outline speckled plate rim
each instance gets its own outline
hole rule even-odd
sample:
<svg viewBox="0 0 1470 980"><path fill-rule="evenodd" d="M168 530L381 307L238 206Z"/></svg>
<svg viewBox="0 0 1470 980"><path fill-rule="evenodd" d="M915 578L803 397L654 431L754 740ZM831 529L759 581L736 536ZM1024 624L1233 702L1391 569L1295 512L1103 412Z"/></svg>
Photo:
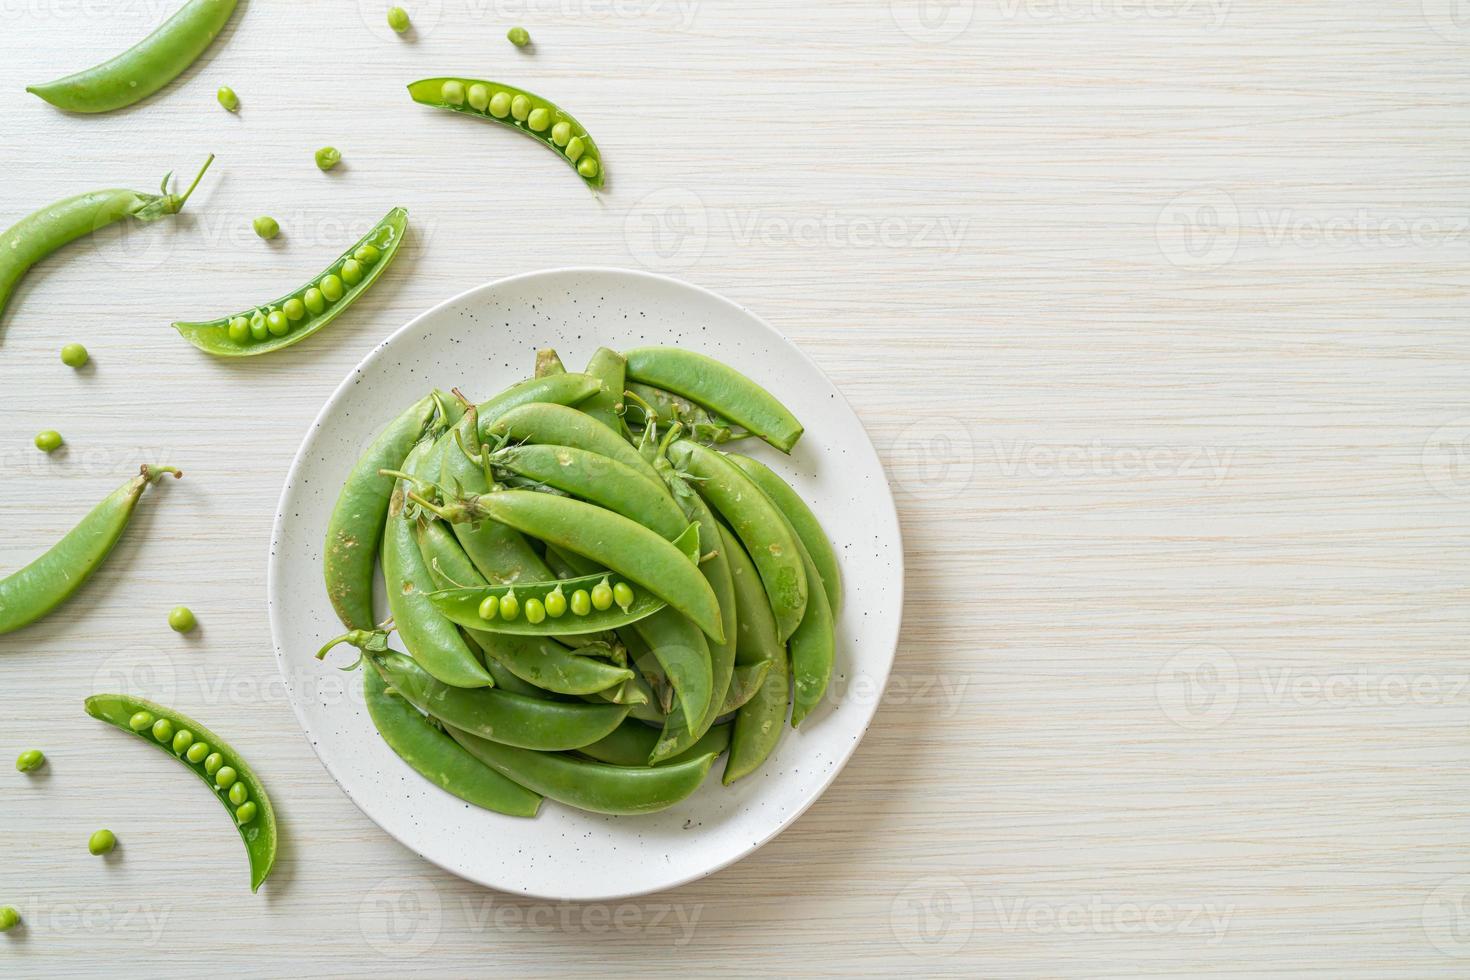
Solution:
<svg viewBox="0 0 1470 980"><path fill-rule="evenodd" d="M848 401L815 362L760 316L715 292L682 279L641 270L602 266L567 266L530 271L492 280L454 295L416 316L374 347L342 380L309 426L288 470L273 522L266 580L266 596L274 653L294 713L314 753L333 780L361 812L402 845L443 870L479 885L517 895L552 901L616 901L661 892L707 877L743 859L786 830L821 797L854 755L873 718L891 674L901 628L905 575L902 534L892 490L871 439ZM487 294L539 279L568 275L609 275L639 279L689 291L703 300L747 319L770 336L772 343L800 360L828 386L830 396L850 420L855 449L866 453L881 478L880 511L873 515L888 539L886 553L892 576L885 584L883 615L865 621L865 631L883 631L875 638L868 634L876 649L887 653L860 675L867 684L863 698L851 702L847 721L861 720L852 738L818 780L805 788L804 798L782 816L774 826L736 851L692 872L676 875L652 886L566 893L497 880L439 859L423 850L409 834L399 832L348 788L316 738L307 717L305 701L294 689L276 596L285 552L278 546L286 530L294 492L316 436L347 393L379 359L389 356L394 345L428 323ZM709 778L717 783L721 758ZM377 427L385 425L392 414L384 414ZM789 726L782 742L793 737ZM759 779L758 772L740 782Z"/></svg>

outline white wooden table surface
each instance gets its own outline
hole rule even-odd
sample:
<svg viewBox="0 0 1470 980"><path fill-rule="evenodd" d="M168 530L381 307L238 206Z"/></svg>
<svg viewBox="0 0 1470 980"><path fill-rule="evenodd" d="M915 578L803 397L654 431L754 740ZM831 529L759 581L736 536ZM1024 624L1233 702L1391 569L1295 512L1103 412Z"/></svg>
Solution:
<svg viewBox="0 0 1470 980"><path fill-rule="evenodd" d="M102 118L65 117L22 87L95 62L147 33L177 1L0 0L0 224L93 186L148 186L220 154L186 217L76 245L34 270L12 300L0 340L0 568L18 568L146 459L179 464L188 477L153 494L104 570L61 615L0 640L0 757L37 745L51 761L39 777L0 773L0 902L20 907L28 927L0 937L0 974L149 976L460 975L1184 975L1463 976L1470 967L1470 662L1470 345L1465 304L1470 287L1470 16L1453 0L1339 4L1316 0L846 0L797 5L771 0L407 0L418 34L389 36L379 0L252 0L194 69L147 103ZM854 402L889 468L906 533L909 596L894 681L858 754L825 797L780 838L730 870L666 894L614 905L549 905L480 890L428 866L364 819L324 773L285 701L270 648L263 597L268 527L297 442L328 393L375 342L426 306L493 277L571 263L667 271L722 292L768 318L815 358ZM214 802L168 760L110 738L79 709L85 694L120 687L154 694L224 731L269 781L286 837L275 878L251 897L238 841ZM288 352L240 365L211 360L181 342L167 324L243 306L293 287L393 204L412 210L416 237L355 314ZM611 185L599 198L530 141L412 105L402 83L448 70L515 80L572 108L604 147ZM163 622L178 602L196 610L203 629L180 639ZM92 349L93 367L73 373L56 356L73 339ZM100 825L123 842L105 863L84 848ZM262 212L281 219L285 235L265 245L248 228ZM319 174L311 152L329 142L344 152L339 172ZM51 426L70 448L46 458L30 439ZM502 37L514 22L529 26L537 46L518 53ZM238 117L213 102L222 83L241 95Z"/></svg>

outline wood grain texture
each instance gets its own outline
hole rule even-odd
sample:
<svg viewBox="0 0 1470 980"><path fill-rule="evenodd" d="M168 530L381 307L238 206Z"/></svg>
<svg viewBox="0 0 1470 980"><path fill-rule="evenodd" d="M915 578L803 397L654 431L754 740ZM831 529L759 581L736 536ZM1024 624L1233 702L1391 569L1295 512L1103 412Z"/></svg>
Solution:
<svg viewBox="0 0 1470 980"><path fill-rule="evenodd" d="M96 61L149 30L173 3L4 5L0 222L94 185L149 186L217 151L218 166L181 220L81 244L33 271L14 297L0 336L1 568L26 562L145 458L182 466L188 477L153 493L110 563L65 614L0 641L0 750L46 749L46 771L0 776L0 901L20 906L29 926L0 938L0 973L22 975L451 975L1140 975L1454 976L1470 964L1469 766L1470 338L1465 329L1470 22L1454 0L1372 4L1238 0L750 3L448 0L411 4L415 35L390 37L377 1L250 2L196 68L145 104L102 118L65 117L22 88ZM737 866L671 893L611 906L554 906L490 893L447 876L384 836L327 779L283 699L262 603L269 524L294 447L328 393L377 340L422 309L489 278L566 263L627 265L680 275L750 306L810 352L856 406L890 470L906 533L909 605L894 679L865 742L830 792L784 835ZM195 783L82 715L84 695L123 686L161 698L217 727L266 776L287 840L275 879L252 899L235 834ZM358 311L289 352L244 365L207 360L167 327L278 294L323 264L393 204L411 209L415 237ZM503 77L566 103L597 136L610 172L599 198L530 141L411 104L402 83L445 70ZM176 638L164 618L181 601L199 613L200 633ZM107 825L122 843L112 860L90 858L84 840ZM74 373L56 359L68 339L88 344L94 366ZM44 426L63 431L69 450L47 459L29 441ZM343 149L343 168L323 176L310 158L326 142ZM283 223L279 242L256 241L248 223L265 212ZM502 40L517 21L536 39L527 53ZM213 103L220 84L240 93L238 117Z"/></svg>

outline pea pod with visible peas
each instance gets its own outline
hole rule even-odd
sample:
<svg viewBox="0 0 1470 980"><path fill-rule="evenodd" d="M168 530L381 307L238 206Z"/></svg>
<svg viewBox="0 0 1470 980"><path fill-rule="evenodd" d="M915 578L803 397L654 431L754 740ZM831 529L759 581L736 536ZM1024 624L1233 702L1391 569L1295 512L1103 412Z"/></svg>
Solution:
<svg viewBox="0 0 1470 980"><path fill-rule="evenodd" d="M97 694L85 700L87 714L133 735L176 757L207 784L230 812L246 848L250 867L252 892L256 891L272 870L277 850L277 829L273 808L260 780L234 749L212 732L183 714L151 702L122 694Z"/></svg>
<svg viewBox="0 0 1470 980"><path fill-rule="evenodd" d="M89 114L106 112L132 105L161 89L192 65L223 29L236 8L237 0L189 0L168 20L138 44L109 60L86 70L46 83L27 87L27 91L66 111Z"/></svg>
<svg viewBox="0 0 1470 980"><path fill-rule="evenodd" d="M622 767L587 761L563 754L534 752L488 741L448 726L447 731L475 757L517 783L544 796L583 810L614 815L650 813L665 809L685 799L699 787L717 756L712 752L660 767Z"/></svg>
<svg viewBox="0 0 1470 980"><path fill-rule="evenodd" d="M539 699L492 689L469 690L441 684L411 658L387 649L385 636L381 632L355 630L326 644L317 654L319 660L335 645L345 642L359 646L370 665L365 669L377 672L393 691L423 712L485 739L538 751L559 751L575 749L605 737L627 718L628 707L609 704L597 705Z"/></svg>
<svg viewBox="0 0 1470 980"><path fill-rule="evenodd" d="M9 633L42 618L64 602L99 568L123 533L144 490L168 473L180 478L183 474L175 468L144 465L136 476L106 498L50 549L23 568L0 580L0 634Z"/></svg>
<svg viewBox="0 0 1470 980"><path fill-rule="evenodd" d="M172 325L189 342L204 352L223 357L247 357L272 352L298 343L327 326L358 300L390 265L407 234L407 210L394 207L367 234L307 284L267 304L205 322L176 322Z"/></svg>
<svg viewBox="0 0 1470 980"><path fill-rule="evenodd" d="M211 154L183 196L169 193L167 187L171 174L164 177L158 195L123 189L108 189L89 192L60 200L31 214L0 234L0 318L17 283L34 264L70 242L127 218L146 224L180 212L214 160Z"/></svg>
<svg viewBox="0 0 1470 980"><path fill-rule="evenodd" d="M588 186L599 190L604 184L604 173L599 148L585 128L565 110L543 98L525 90L493 81L447 77L434 77L409 83L408 92L415 102L488 120L513 128L539 141L573 167Z"/></svg>
<svg viewBox="0 0 1470 980"><path fill-rule="evenodd" d="M340 491L329 521L324 552L324 574L328 596L342 623L349 628L368 628L374 625L372 602L374 567L395 481L379 471L400 468L410 451L426 432L436 412L436 399L430 394L413 405L387 426L357 461Z"/></svg>
<svg viewBox="0 0 1470 980"><path fill-rule="evenodd" d="M688 440L680 440L669 446L669 459L683 472L694 477L699 494L723 517L745 546L757 568L778 624L780 637L784 642L800 624L808 602L808 583L799 542L777 509L750 479L721 453Z"/></svg>
<svg viewBox="0 0 1470 980"><path fill-rule="evenodd" d="M672 347L644 347L625 352L628 378L683 396L752 432L782 451L789 452L803 433L803 426L788 409L768 391L735 369L703 354Z"/></svg>

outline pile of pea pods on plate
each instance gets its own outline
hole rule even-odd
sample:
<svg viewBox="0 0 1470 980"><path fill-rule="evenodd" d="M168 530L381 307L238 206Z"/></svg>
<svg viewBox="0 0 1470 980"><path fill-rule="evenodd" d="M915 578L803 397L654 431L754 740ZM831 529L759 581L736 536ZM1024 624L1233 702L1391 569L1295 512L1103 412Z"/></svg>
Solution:
<svg viewBox="0 0 1470 980"><path fill-rule="evenodd" d="M506 815L535 816L544 797L582 810L619 815L665 810L694 793L722 753L726 785L761 768L779 741L787 718L799 726L823 698L832 672L841 584L835 551L810 508L772 468L726 446L753 437L789 453L803 427L778 399L745 375L705 355L674 347L647 347L620 353L602 347L581 373L569 372L551 350L538 353L535 375L476 405L459 392L432 391L392 420L351 469L331 515L323 554L327 595L348 632L324 646L318 657L344 642L357 647L369 717L390 748L423 776L463 800ZM381 568L390 619L376 623L372 593Z"/></svg>

